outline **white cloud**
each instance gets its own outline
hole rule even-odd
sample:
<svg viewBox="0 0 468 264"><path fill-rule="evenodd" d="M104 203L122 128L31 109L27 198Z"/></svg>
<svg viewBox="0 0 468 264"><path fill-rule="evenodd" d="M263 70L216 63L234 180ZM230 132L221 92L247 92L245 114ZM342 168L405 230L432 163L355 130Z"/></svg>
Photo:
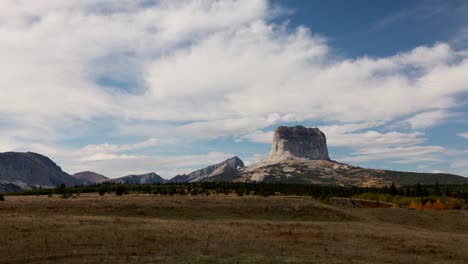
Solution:
<svg viewBox="0 0 468 264"><path fill-rule="evenodd" d="M267 127L285 122L317 121L332 124L324 128L331 146L352 148L360 160L372 156L365 151L376 147L384 150L380 157L388 157L387 150L402 148L409 153L418 153L417 147L424 142L423 133L377 132L372 128L411 116L407 121L414 131L439 124L453 113L452 108L459 105L458 95L468 92L468 50L456 50L444 43L418 47L389 57L345 59L337 57L325 38L304 27L293 28L271 19L288 12L264 0L136 1L91 0L75 1L47 0L40 1L6 0L0 4L0 121L1 149L40 149L58 157L79 157L76 162L83 160L106 166L106 160L135 160L127 151L158 146L161 139L182 144L190 140L227 136L265 143L272 133L263 131ZM98 144L72 150L53 148L65 140L78 140L91 132L103 139L110 132L129 142L132 136L158 138L135 144ZM126 82L130 87L110 87L103 84L102 78ZM97 132L93 130L100 121L106 129ZM65 168L78 168L70 159Z"/></svg>
<svg viewBox="0 0 468 264"><path fill-rule="evenodd" d="M291 30L286 26L267 21L275 10L265 1L158 1L150 4L140 1L84 1L79 4L48 0L38 4L31 4L21 1L7 1L2 3L3 17L0 51L2 58L0 83L1 87L0 112L34 117L35 123L47 123L70 115L85 120L101 116L142 120L200 122L226 123L236 119L256 119L274 113L293 116L299 120L360 121L380 122L409 114L440 108L449 108L456 103L455 93L468 90L464 73L468 68L467 56L452 50L447 44L438 44L432 47L418 47L411 51L384 58L365 57L352 60L336 60L324 38L311 34L307 28L301 27ZM126 91L104 88L94 82L102 74L119 75L127 71L143 89ZM123 62L115 69L107 71L120 58ZM233 134L239 129L233 126Z"/></svg>
<svg viewBox="0 0 468 264"><path fill-rule="evenodd" d="M267 131L267 132L256 130L241 137L237 140L243 141L241 140L248 140L252 142L263 143L267 144L271 144L273 139L274 132L272 131Z"/></svg>
<svg viewBox="0 0 468 264"><path fill-rule="evenodd" d="M411 127L413 129L423 129L439 125L444 123L448 121L449 118L454 117L459 115L459 114L444 110L438 110L434 111L430 111L417 114L412 117L405 120L404 122L408 123Z"/></svg>
<svg viewBox="0 0 468 264"><path fill-rule="evenodd" d="M454 172L464 176L468 177L468 159L455 159L450 165L450 167Z"/></svg>
<svg viewBox="0 0 468 264"><path fill-rule="evenodd" d="M103 155L99 154L88 160L82 160L79 162L67 163L69 168L69 172L74 173L88 170L95 171L112 178L138 173L144 173L153 171L165 178L169 178L179 174L187 173L213 164L221 162L236 155L230 153L214 152L209 152L205 154L193 155L159 156L137 155L117 155L109 154Z"/></svg>
<svg viewBox="0 0 468 264"><path fill-rule="evenodd" d="M337 133L335 134L331 133L327 134L329 146L338 147L364 148L367 147L383 147L406 146L416 145L424 142L426 140L420 136L424 134L417 132L410 133L390 132L386 133L382 133L375 131L370 130L365 132L359 133Z"/></svg>
<svg viewBox="0 0 468 264"><path fill-rule="evenodd" d="M466 133L461 133L457 134L458 136L464 138L464 139L468 139L468 132L464 132Z"/></svg>
<svg viewBox="0 0 468 264"><path fill-rule="evenodd" d="M81 154L82 155L87 155L91 154L96 153L120 152L141 149L156 146L162 144L161 140L159 140L155 138L151 138L145 141L132 144L123 144L125 145L110 144L88 145L78 150L77 153Z"/></svg>
<svg viewBox="0 0 468 264"><path fill-rule="evenodd" d="M393 159L397 159L401 162L403 160L416 162L432 160L427 158L427 155L432 154L443 153L446 149L440 146L411 146L407 147L381 148L369 148L361 149L353 154L353 156L342 159L346 162L364 162L376 160Z"/></svg>

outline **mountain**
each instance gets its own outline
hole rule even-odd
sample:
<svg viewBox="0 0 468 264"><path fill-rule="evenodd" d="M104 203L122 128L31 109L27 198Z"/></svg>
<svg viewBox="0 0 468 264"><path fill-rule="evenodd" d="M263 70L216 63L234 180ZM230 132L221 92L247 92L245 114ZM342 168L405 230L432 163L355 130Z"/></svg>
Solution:
<svg viewBox="0 0 468 264"><path fill-rule="evenodd" d="M109 178L97 173L89 171L83 171L85 172L81 172L71 175L76 179L77 179L82 182L83 185L89 185L98 184L109 180Z"/></svg>
<svg viewBox="0 0 468 264"><path fill-rule="evenodd" d="M63 171L57 164L47 157L36 153L28 152L24 153L18 152L8 152L4 153L0 153L0 191L15 191L42 187L43 188L54 188L62 183L68 186L80 185L81 182Z"/></svg>
<svg viewBox="0 0 468 264"><path fill-rule="evenodd" d="M110 179L109 182L114 183L119 183L138 184L147 184L164 183L167 181L160 176L153 172L150 173L139 175L130 175L114 179Z"/></svg>
<svg viewBox="0 0 468 264"><path fill-rule="evenodd" d="M174 176L170 181L175 183L188 182L211 181L230 181L235 179L229 176L235 175L238 169L244 167L243 161L237 157L233 157L222 162L217 164L211 165L202 169L194 171L188 174Z"/></svg>
<svg viewBox="0 0 468 264"><path fill-rule="evenodd" d="M318 184L367 187L376 186L389 186L394 182L397 186L406 185L413 185L418 183L425 184L434 184L437 182L440 184L468 184L468 178L455 175L439 173L426 173L404 172L374 169L369 169L331 161L319 160L284 160L276 163L260 163L241 169L237 174L234 181L239 182L258 182L281 183Z"/></svg>
<svg viewBox="0 0 468 264"><path fill-rule="evenodd" d="M240 169L233 173L218 176L222 178L228 178L236 182L260 182L283 183L322 184L349 186L380 186L389 185L393 182L398 185L425 184L433 184L437 182L441 184L468 184L468 178L461 176L439 173L426 173L404 172L364 168L334 161L329 158L325 134L317 128L306 128L301 126L281 127L276 128L273 138L271 151L265 159L255 164Z"/></svg>

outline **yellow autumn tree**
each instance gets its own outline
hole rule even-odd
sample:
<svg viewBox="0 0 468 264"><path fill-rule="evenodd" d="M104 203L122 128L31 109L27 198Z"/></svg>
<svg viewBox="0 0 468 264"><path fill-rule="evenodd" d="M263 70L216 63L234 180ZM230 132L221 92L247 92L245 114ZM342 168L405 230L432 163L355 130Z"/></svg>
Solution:
<svg viewBox="0 0 468 264"><path fill-rule="evenodd" d="M416 209L418 205L415 201L411 201L411 203L409 205L410 208L415 209Z"/></svg>
<svg viewBox="0 0 468 264"><path fill-rule="evenodd" d="M432 209L432 203L429 201L427 201L423 208L426 209Z"/></svg>
<svg viewBox="0 0 468 264"><path fill-rule="evenodd" d="M444 204L438 199L437 199L432 206L432 209L439 210L444 210L445 208L444 209Z"/></svg>

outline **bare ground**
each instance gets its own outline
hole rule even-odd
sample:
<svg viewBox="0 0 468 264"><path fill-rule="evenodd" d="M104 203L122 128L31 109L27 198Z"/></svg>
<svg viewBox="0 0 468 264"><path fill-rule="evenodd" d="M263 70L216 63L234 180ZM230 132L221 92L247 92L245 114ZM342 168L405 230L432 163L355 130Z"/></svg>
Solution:
<svg viewBox="0 0 468 264"><path fill-rule="evenodd" d="M175 196L131 195L120 197L109 195L102 197L95 194L82 195L77 198L62 199L58 197L28 196L6 197L6 202L0 202L0 263L254 263L468 263L468 211L420 211L404 208L341 208L317 202L306 197L200 196Z"/></svg>

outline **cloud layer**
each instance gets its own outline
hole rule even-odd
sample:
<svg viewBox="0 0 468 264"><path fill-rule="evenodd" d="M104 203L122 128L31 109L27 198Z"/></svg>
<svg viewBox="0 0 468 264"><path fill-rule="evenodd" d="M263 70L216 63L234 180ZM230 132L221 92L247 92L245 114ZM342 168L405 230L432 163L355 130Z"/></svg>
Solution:
<svg viewBox="0 0 468 264"><path fill-rule="evenodd" d="M125 171L161 168L161 160L176 167L196 166L192 163L174 164L162 158L135 153L141 149L155 148L165 144L179 144L222 137L233 137L233 141L269 142L271 127L280 124L311 122L323 124L331 146L352 149L344 160L357 162L371 159L387 159L404 152L403 157L430 156L445 149L439 146L422 146L426 139L422 130L441 124L460 115L455 109L465 102L457 100L468 91L468 51L454 49L446 43L423 46L388 57L376 58L364 56L356 59L340 58L327 43L326 37L314 34L313 28L299 27L293 28L279 19L290 11L262 0L180 1L117 1L105 0L63 1L58 0L28 1L5 0L0 5L0 136L0 151L30 149L40 150L63 162L72 173L81 168L105 171L116 177L118 171L108 169L122 163L122 157L129 161ZM208 148L203 156L225 158L226 154L210 155ZM78 142L66 148L60 145L69 141ZM383 126L394 129L385 132L375 129ZM104 144L110 141L134 143ZM89 137L98 138L89 142Z"/></svg>

